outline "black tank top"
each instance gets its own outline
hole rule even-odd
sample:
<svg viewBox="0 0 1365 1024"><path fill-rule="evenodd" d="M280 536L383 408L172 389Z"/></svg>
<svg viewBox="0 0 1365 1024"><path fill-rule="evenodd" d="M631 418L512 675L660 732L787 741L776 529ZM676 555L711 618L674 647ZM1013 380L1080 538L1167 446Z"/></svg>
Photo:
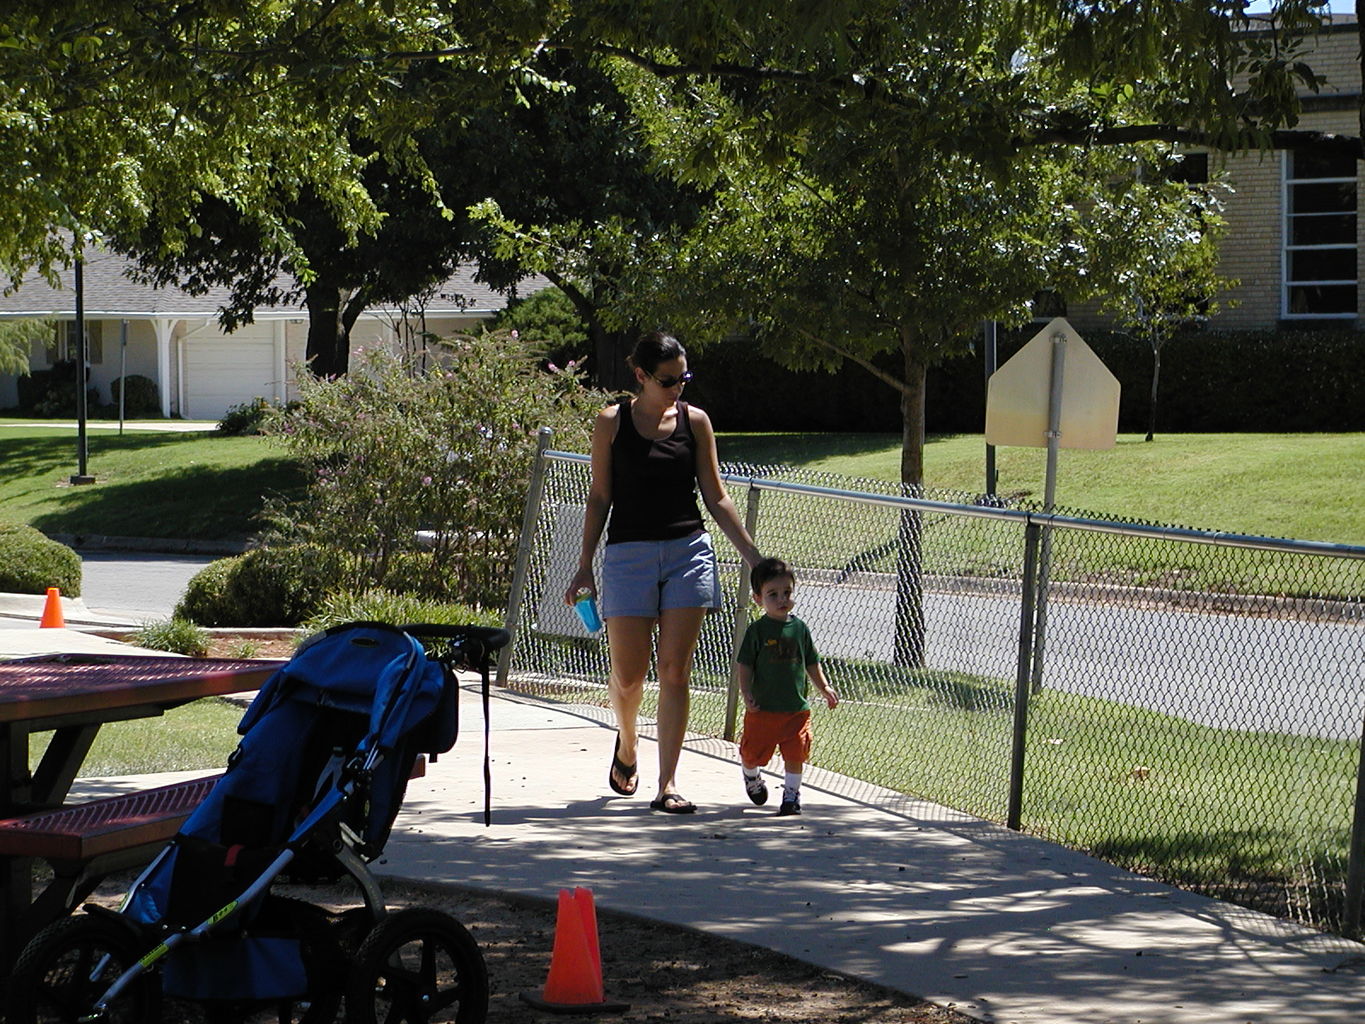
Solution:
<svg viewBox="0 0 1365 1024"><path fill-rule="evenodd" d="M674 431L667 437L656 442L640 435L634 426L629 397L619 403L617 432L612 444L612 507L607 536L607 544L635 541L676 539L696 532L702 528L702 519L696 497L696 467L695 444L686 403L678 401Z"/></svg>

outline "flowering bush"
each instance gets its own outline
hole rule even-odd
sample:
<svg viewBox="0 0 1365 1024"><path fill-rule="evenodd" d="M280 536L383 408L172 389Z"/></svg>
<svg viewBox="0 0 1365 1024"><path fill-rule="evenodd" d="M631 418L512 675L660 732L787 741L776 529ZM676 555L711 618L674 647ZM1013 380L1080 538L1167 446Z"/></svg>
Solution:
<svg viewBox="0 0 1365 1024"><path fill-rule="evenodd" d="M274 417L268 430L311 468L312 478L302 501L271 509L277 542L314 544L340 555L343 577L335 589L356 593L384 585L491 609L505 604L539 427L555 429L555 447L585 450L594 412L606 397L585 387L572 368L548 373L539 364L539 352L509 332L490 332L447 341L436 364L424 370L384 350L356 352L347 377L334 379L300 378L298 403Z"/></svg>

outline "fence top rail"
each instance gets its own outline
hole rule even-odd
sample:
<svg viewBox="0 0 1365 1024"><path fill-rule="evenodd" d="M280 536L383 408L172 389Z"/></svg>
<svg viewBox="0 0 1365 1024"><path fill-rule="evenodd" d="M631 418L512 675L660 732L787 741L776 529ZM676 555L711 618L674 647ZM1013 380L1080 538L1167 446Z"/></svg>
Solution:
<svg viewBox="0 0 1365 1024"><path fill-rule="evenodd" d="M1365 559L1365 546L1256 536L1189 528L1109 521L985 505L954 503L905 496L889 495L777 480L761 476L721 473L725 483L761 490L835 498L858 503L956 516L980 518L1014 522L1023 526L1058 527L1136 537L1157 537L1170 541L1182 541L1217 546L1358 559ZM543 453L547 459L588 464L591 460L586 454L547 450Z"/></svg>

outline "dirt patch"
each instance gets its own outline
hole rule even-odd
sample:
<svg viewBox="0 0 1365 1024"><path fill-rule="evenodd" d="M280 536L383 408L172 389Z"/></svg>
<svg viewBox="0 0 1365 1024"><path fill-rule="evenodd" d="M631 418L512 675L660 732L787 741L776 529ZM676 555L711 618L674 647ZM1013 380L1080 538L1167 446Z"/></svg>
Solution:
<svg viewBox="0 0 1365 1024"><path fill-rule="evenodd" d="M978 1020L955 1010L838 974L765 949L682 928L598 908L597 913L605 995L609 1002L630 1004L624 1012L598 1015L596 1019L632 1024L729 1024L733 1022L765 1022L769 1024L981 1024ZM585 1017L564 1017L531 1007L520 998L522 991L542 995L550 966L556 926L556 905L550 901L455 887L387 882L383 886L390 911L410 906L443 910L458 919L476 940L487 964L490 983L489 1024L524 1024ZM337 910L359 903L358 898L336 889L282 885L275 892ZM113 908L134 878L109 879L90 900ZM174 1003L163 1016L163 1024L182 1024L201 1020L195 1005Z"/></svg>
<svg viewBox="0 0 1365 1024"><path fill-rule="evenodd" d="M207 656L218 658L258 658L287 660L293 655L296 645L296 640L294 634L263 637L259 636L215 635L210 640Z"/></svg>
<svg viewBox="0 0 1365 1024"><path fill-rule="evenodd" d="M974 1018L891 990L852 979L764 949L597 908L606 999L630 1004L630 1010L601 1018L637 1024L666 1021L670 1024L721 1024L735 1021L830 1024L971 1024ZM541 992L546 981L554 938L556 909L553 903L500 897L471 891L389 886L390 901L441 907L461 920L478 941L488 965L491 989L490 1024L511 1024L556 1018L532 1009L518 998L521 991Z"/></svg>

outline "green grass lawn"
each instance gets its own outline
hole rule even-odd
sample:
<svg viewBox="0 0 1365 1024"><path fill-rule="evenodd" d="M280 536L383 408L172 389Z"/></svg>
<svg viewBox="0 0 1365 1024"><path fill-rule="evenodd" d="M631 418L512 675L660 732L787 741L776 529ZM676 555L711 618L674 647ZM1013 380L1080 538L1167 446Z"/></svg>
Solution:
<svg viewBox="0 0 1365 1024"><path fill-rule="evenodd" d="M222 769L237 743L236 727L244 712L242 704L211 696L171 710L162 716L110 723L102 726L93 746L83 763L80 774L84 777L100 777L200 769ZM34 768L46 745L47 734L36 733L30 747L30 768Z"/></svg>
<svg viewBox="0 0 1365 1024"><path fill-rule="evenodd" d="M1109 515L1244 534L1365 545L1365 434L1171 434L1144 443L1140 435L1122 435L1113 449L1105 451L1063 451L1058 455L1057 506ZM730 434L718 438L721 461L762 465L785 464L851 476L890 481L899 480L899 437L891 435ZM924 451L928 486L975 493L984 491L985 445L980 435L932 438ZM1045 449L999 448L996 452L999 493L1043 500L1046 461Z"/></svg>
<svg viewBox="0 0 1365 1024"><path fill-rule="evenodd" d="M0 522L31 525L48 534L77 534L213 540L247 538L261 527L255 519L267 494L295 491L303 481L296 465L266 439L255 437L220 437L208 432L179 433L89 430L87 470L96 482L73 487L69 479L78 470L75 428L21 427L0 419Z"/></svg>

